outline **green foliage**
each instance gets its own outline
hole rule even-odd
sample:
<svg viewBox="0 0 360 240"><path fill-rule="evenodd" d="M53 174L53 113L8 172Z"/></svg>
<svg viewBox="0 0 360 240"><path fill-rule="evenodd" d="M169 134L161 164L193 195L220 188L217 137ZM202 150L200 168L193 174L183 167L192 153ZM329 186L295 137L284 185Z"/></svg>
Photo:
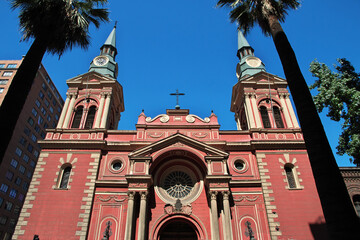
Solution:
<svg viewBox="0 0 360 240"><path fill-rule="evenodd" d="M314 84L310 86L310 89L317 89L318 93L314 98L314 101L318 111L322 112L325 107L329 108L327 115L331 120L338 121L343 120L342 127L342 132L339 138L339 145L337 146L338 154L343 155L345 153L352 157L351 161L359 166L360 162L360 74L355 72L355 70L351 63L345 59L337 59L339 66L334 66L337 72L333 72L324 64L314 61L310 64L310 71L317 79Z"/></svg>
<svg viewBox="0 0 360 240"><path fill-rule="evenodd" d="M107 0L11 0L12 9L20 9L19 16L20 25L23 35L23 40L28 40L32 38L37 38L46 44L48 52L61 55L65 50L70 49L74 46L79 46L86 49L90 41L89 30L89 26L92 22L98 28L101 21L108 21L108 10L101 7L107 3Z"/></svg>
<svg viewBox="0 0 360 240"><path fill-rule="evenodd" d="M245 36L249 31L255 24L259 24L262 30L265 35L270 35L271 31L268 21L268 17L273 14L280 22L284 22L289 9L297 9L300 5L300 0L219 0L216 6L222 7L224 6L231 7L230 18L232 22L236 22L239 24L239 28L244 32Z"/></svg>

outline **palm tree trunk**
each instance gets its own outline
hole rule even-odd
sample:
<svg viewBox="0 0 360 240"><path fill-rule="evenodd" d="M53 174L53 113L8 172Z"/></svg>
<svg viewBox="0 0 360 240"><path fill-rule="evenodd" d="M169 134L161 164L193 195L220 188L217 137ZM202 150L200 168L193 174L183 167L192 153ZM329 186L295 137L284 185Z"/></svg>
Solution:
<svg viewBox="0 0 360 240"><path fill-rule="evenodd" d="M299 67L295 54L278 20L275 16L269 16L269 23L273 40L282 63L283 68L297 111L303 133L306 146L315 181L321 202L328 230L331 239L358 239L360 235L360 224L359 219L355 212L346 187L338 167L331 149L308 87Z"/></svg>
<svg viewBox="0 0 360 240"><path fill-rule="evenodd" d="M46 44L39 39L35 39L29 50L23 60L16 73L0 108L0 130L1 134L0 143L0 163L2 162L6 150L10 141L15 128L16 124L31 88L39 67L41 63L43 57L46 51Z"/></svg>

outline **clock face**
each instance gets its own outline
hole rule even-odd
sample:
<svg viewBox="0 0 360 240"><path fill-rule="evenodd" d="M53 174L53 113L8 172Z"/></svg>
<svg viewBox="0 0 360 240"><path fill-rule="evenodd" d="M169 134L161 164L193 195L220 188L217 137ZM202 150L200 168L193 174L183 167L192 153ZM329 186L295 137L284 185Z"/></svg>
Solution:
<svg viewBox="0 0 360 240"><path fill-rule="evenodd" d="M94 64L98 66L102 66L108 63L109 59L105 56L99 56L95 58L93 62L94 62Z"/></svg>
<svg viewBox="0 0 360 240"><path fill-rule="evenodd" d="M246 58L246 63L251 67L256 68L260 66L261 64L261 60L259 58L255 57L250 57Z"/></svg>

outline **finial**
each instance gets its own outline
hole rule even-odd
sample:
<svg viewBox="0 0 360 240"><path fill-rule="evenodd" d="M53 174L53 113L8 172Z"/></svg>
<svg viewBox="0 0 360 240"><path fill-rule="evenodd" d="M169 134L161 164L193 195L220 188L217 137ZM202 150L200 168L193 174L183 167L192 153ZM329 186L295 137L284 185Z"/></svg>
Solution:
<svg viewBox="0 0 360 240"><path fill-rule="evenodd" d="M211 113L213 113L213 110L211 110Z"/></svg>
<svg viewBox="0 0 360 240"><path fill-rule="evenodd" d="M144 113L144 109L142 109L142 113Z"/></svg>
<svg viewBox="0 0 360 240"><path fill-rule="evenodd" d="M115 27L116 29L118 21L115 21L114 29Z"/></svg>
<svg viewBox="0 0 360 240"><path fill-rule="evenodd" d="M170 95L175 95L176 97L176 104L175 109L180 109L179 100L179 96L184 95L186 94L182 93L179 93L178 89L177 88L176 93L170 93Z"/></svg>

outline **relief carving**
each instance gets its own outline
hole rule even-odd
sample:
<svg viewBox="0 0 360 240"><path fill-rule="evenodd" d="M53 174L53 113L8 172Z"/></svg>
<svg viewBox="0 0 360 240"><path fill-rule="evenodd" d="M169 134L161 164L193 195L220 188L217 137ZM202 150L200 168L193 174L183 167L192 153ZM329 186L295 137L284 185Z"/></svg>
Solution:
<svg viewBox="0 0 360 240"><path fill-rule="evenodd" d="M113 200L115 202L121 202L125 201L126 198L122 198L120 199L116 196L109 196L107 197L97 196L97 199L101 201L102 202L110 202L108 201Z"/></svg>
<svg viewBox="0 0 360 240"><path fill-rule="evenodd" d="M234 201L238 202L242 202L242 201L246 202L246 201L250 202L254 202L260 197L258 196L253 197L247 196L242 196L238 198L234 198Z"/></svg>

